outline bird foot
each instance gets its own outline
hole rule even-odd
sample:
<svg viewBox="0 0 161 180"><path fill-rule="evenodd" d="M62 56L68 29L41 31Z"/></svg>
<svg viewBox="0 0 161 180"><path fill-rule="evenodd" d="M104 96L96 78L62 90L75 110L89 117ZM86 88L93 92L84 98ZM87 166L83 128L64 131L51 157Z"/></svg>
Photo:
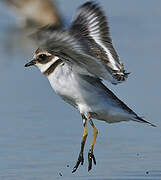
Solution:
<svg viewBox="0 0 161 180"><path fill-rule="evenodd" d="M82 166L84 162L84 159L83 154L84 153L80 152L78 159L75 166L74 167L72 173L74 173L76 171L80 164L80 162Z"/></svg>
<svg viewBox="0 0 161 180"><path fill-rule="evenodd" d="M88 170L89 172L92 168L92 159L93 161L96 166L96 160L92 151L90 150L88 154Z"/></svg>

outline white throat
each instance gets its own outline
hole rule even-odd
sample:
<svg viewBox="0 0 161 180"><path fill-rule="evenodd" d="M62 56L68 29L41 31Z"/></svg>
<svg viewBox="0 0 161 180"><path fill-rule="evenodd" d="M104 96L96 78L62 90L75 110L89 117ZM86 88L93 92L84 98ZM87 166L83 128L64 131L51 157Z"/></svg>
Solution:
<svg viewBox="0 0 161 180"><path fill-rule="evenodd" d="M43 74L53 63L59 59L56 55L53 59L52 57L52 60L45 64L43 64L37 63L36 65L40 70Z"/></svg>

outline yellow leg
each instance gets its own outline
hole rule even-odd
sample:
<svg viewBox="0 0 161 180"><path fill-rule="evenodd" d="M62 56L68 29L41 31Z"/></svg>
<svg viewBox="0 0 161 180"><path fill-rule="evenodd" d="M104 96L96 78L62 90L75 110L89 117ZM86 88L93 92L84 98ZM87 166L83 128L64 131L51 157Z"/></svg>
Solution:
<svg viewBox="0 0 161 180"><path fill-rule="evenodd" d="M83 129L83 135L81 143L81 148L77 162L73 169L72 173L74 173L77 169L80 164L80 162L82 166L84 162L83 151L84 153L84 148L86 140L88 134L87 133L87 126L86 122L87 120L85 116L83 115L82 114L83 123L83 127L84 131Z"/></svg>
<svg viewBox="0 0 161 180"><path fill-rule="evenodd" d="M91 119L89 119L90 125L92 126L93 130L93 138L90 150L91 150L92 153L93 151L96 140L98 132L98 131Z"/></svg>
<svg viewBox="0 0 161 180"><path fill-rule="evenodd" d="M81 144L81 151L83 152L84 151L84 147L88 133L87 135L87 128L86 119L83 119L83 128L84 130Z"/></svg>
<svg viewBox="0 0 161 180"><path fill-rule="evenodd" d="M93 129L93 138L92 142L91 147L88 154L88 163L89 163L88 167L88 171L90 171L92 168L92 159L94 163L96 166L96 160L94 156L93 151L97 136L98 132L98 131L93 122L89 117L88 120Z"/></svg>

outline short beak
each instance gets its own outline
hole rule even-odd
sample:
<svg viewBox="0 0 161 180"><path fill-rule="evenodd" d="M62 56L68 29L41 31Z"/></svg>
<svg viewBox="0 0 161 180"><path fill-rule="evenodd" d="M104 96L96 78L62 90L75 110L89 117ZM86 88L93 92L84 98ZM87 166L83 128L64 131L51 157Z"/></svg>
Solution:
<svg viewBox="0 0 161 180"><path fill-rule="evenodd" d="M25 64L25 67L32 66L36 64L36 61L34 60L30 61L29 63Z"/></svg>

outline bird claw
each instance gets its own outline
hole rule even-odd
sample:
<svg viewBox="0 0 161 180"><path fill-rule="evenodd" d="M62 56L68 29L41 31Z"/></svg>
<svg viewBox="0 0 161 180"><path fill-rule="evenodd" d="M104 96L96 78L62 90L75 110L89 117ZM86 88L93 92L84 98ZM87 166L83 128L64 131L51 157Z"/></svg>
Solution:
<svg viewBox="0 0 161 180"><path fill-rule="evenodd" d="M96 166L96 160L94 155L93 152L89 151L88 156L88 170L89 172L92 168L92 159L93 161Z"/></svg>
<svg viewBox="0 0 161 180"><path fill-rule="evenodd" d="M76 171L80 164L80 162L82 166L84 162L84 159L83 154L84 153L80 152L78 159L75 166L74 167L72 173L74 173Z"/></svg>

